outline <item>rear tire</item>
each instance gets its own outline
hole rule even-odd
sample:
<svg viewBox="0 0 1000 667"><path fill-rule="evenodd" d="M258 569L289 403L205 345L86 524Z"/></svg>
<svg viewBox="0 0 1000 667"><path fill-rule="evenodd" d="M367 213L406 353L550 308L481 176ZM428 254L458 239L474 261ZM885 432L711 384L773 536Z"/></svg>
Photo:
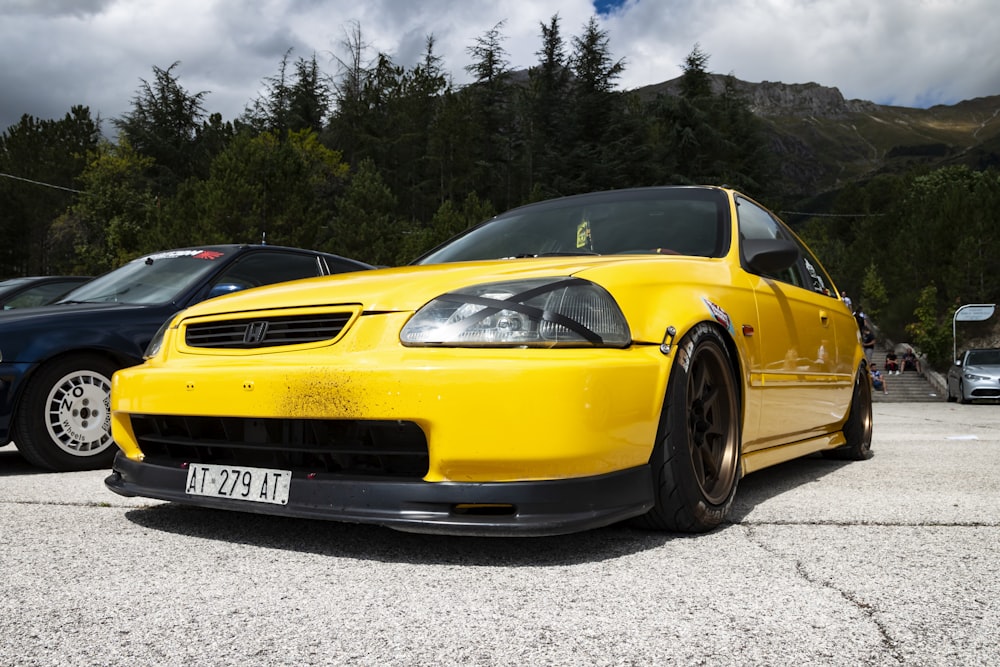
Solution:
<svg viewBox="0 0 1000 667"><path fill-rule="evenodd" d="M872 388L867 369L863 364L857 372L850 408L842 430L847 444L835 449L823 451L823 455L829 458L845 460L866 460L872 458L871 444L873 425Z"/></svg>
<svg viewBox="0 0 1000 667"><path fill-rule="evenodd" d="M90 354L59 359L42 366L29 381L15 415L16 429L14 441L21 455L32 465L56 471L72 471L109 468L117 450L110 434L110 401L111 377L118 367L106 358Z"/></svg>
<svg viewBox="0 0 1000 667"><path fill-rule="evenodd" d="M731 359L722 336L715 327L703 323L694 327L680 342L670 375L656 442L649 462L654 472L655 506L634 522L639 526L659 530L694 533L709 531L723 522L732 504L740 475L740 434L738 397Z"/></svg>

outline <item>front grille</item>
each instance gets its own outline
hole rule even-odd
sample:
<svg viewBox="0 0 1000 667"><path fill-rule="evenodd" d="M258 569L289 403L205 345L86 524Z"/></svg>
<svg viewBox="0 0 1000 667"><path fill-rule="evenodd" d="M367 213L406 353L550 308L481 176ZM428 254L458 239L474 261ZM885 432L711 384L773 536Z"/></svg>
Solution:
<svg viewBox="0 0 1000 667"><path fill-rule="evenodd" d="M243 349L289 345L317 342L337 338L352 316L350 312L336 312L319 314L246 318L231 320L196 323L186 326L185 341L189 347L204 348L236 348Z"/></svg>
<svg viewBox="0 0 1000 667"><path fill-rule="evenodd" d="M429 463L427 444L423 431L414 423L401 421L298 419L277 419L143 415L131 415L133 430L146 461L161 465L179 465L185 463L208 463L282 469L306 473L323 473L420 479L426 475Z"/></svg>

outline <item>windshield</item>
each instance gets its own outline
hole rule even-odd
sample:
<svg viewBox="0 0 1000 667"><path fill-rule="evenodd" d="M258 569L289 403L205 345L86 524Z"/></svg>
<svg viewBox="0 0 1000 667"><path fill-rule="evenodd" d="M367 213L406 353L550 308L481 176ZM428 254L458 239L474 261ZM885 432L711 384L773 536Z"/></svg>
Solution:
<svg viewBox="0 0 1000 667"><path fill-rule="evenodd" d="M989 366L996 365L1000 366L1000 349L995 350L990 350L970 351L968 355L966 363L971 366Z"/></svg>
<svg viewBox="0 0 1000 667"><path fill-rule="evenodd" d="M711 257L724 255L727 237L724 231L728 213L725 194L718 190L692 187L617 191L570 197L519 208L486 222L417 260L418 264L557 255L618 254L679 254Z"/></svg>
<svg viewBox="0 0 1000 667"><path fill-rule="evenodd" d="M225 253L217 250L203 249L191 249L156 253L137 259L74 290L63 297L58 303L93 303L112 302L141 305L168 303L216 268L218 259Z"/></svg>

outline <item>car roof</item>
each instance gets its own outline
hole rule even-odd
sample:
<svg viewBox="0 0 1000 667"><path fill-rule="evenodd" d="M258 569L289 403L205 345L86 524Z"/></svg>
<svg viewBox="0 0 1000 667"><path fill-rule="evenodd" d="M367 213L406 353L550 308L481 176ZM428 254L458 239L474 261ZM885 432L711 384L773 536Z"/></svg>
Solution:
<svg viewBox="0 0 1000 667"><path fill-rule="evenodd" d="M92 279L90 276L58 275L44 276L18 276L0 280L0 287L29 284L30 283L73 281L80 281Z"/></svg>
<svg viewBox="0 0 1000 667"><path fill-rule="evenodd" d="M73 285L82 284L91 280L92 276L35 276L13 277L0 281L0 298L15 298L20 294L31 290L38 286L54 283L67 283L67 290L73 289Z"/></svg>
<svg viewBox="0 0 1000 667"><path fill-rule="evenodd" d="M263 243L259 244L249 243L234 243L229 244L194 245L185 247L172 248L154 251L139 255L134 259L141 259L151 255L192 250L199 250L218 251L227 253L276 249L284 251L307 253L326 257L335 258L369 268L375 268L371 265L356 259L330 252L305 248Z"/></svg>

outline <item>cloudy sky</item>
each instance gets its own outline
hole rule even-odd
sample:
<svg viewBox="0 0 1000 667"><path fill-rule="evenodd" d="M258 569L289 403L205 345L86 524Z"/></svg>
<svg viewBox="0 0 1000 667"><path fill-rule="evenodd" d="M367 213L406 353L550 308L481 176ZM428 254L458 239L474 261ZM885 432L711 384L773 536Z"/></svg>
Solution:
<svg viewBox="0 0 1000 667"><path fill-rule="evenodd" d="M845 97L910 107L925 107L1000 93L1000 14L993 0L205 0L0 0L0 133L28 114L40 119L62 118L74 104L89 106L92 116L108 120L128 111L142 79L153 80L153 66L164 68L179 60L175 73L189 93L206 91L205 108L232 121L262 91L262 80L276 74L283 54L291 48L292 59L315 56L326 73L337 75L336 56L347 56L343 45L354 22L373 51L388 53L398 65L412 66L422 54L428 34L435 36L435 50L456 84L468 82L469 48L499 21L510 66L519 70L537 63L541 25L558 13L567 44L595 14L608 37L612 56L626 61L619 87L626 89L669 80L681 74L681 64L697 43L709 57L708 70L750 81L813 82L840 89Z"/></svg>

